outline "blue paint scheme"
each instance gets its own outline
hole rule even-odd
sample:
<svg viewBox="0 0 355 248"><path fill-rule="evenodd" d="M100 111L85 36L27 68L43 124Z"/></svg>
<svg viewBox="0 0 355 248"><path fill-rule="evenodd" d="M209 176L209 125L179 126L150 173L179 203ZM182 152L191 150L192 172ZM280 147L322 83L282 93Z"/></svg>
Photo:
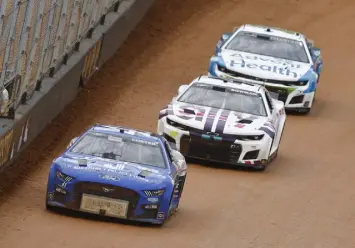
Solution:
<svg viewBox="0 0 355 248"><path fill-rule="evenodd" d="M218 77L216 73L215 72L215 66L218 65L224 67L226 67L226 65L222 57L218 56L213 56L210 61L208 72L213 76L216 77Z"/></svg>
<svg viewBox="0 0 355 248"><path fill-rule="evenodd" d="M186 176L186 167L177 165L169 146L166 145L167 141L161 136L122 127L106 126L97 124L87 130L58 157L53 162L50 168L48 179L46 201L47 206L62 207L75 210L79 210L81 194L74 190L77 185L84 182L105 184L109 187L122 187L134 191L138 197L138 201L135 207L128 214L127 219L137 221L154 223L155 224L163 224L172 212L177 209L181 197ZM93 156L81 155L70 151L73 146L83 138L90 131L114 135L120 137L128 137L150 142L158 142L164 156L166 168L161 168L157 167L106 159ZM145 204L160 204L154 218L146 213L150 211L142 208ZM159 196L148 196L143 190L160 190L164 188L164 193ZM71 182L67 182L56 174L59 172L72 178ZM63 185L62 189L66 194L55 193L57 185ZM96 195L102 195L105 191L98 190L90 193ZM86 165L79 164L81 160L86 160ZM120 132L120 129L134 133ZM57 197L50 197L56 194L60 195Z"/></svg>
<svg viewBox="0 0 355 248"><path fill-rule="evenodd" d="M311 68L298 80L301 81L309 81L309 83L307 89L302 92L304 93L310 93L315 91L316 90L318 74Z"/></svg>

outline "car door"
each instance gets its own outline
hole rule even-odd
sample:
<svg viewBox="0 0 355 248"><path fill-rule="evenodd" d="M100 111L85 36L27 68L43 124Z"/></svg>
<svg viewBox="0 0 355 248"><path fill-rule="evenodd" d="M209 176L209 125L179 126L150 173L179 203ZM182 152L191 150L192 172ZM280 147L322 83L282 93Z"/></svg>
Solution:
<svg viewBox="0 0 355 248"><path fill-rule="evenodd" d="M172 171L172 175L174 182L174 196L177 197L181 197L181 196L184 186L186 178L186 174L187 166L185 160L185 159L181 153L176 150L173 150L170 146L169 142L165 139L164 144L166 149L170 160L171 162Z"/></svg>
<svg viewBox="0 0 355 248"><path fill-rule="evenodd" d="M275 136L278 132L279 124L280 119L279 116L280 116L279 111L276 107L273 100L269 94L269 93L266 89L265 91L265 95L268 107L269 107L270 111L270 121L272 124L275 130Z"/></svg>

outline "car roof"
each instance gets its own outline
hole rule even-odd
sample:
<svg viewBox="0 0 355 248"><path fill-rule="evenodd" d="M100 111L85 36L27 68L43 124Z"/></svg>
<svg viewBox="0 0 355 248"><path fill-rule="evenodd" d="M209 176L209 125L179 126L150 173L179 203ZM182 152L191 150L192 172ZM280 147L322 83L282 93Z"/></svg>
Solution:
<svg viewBox="0 0 355 248"><path fill-rule="evenodd" d="M301 33L277 27L273 27L264 25L261 25L245 24L239 28L239 30L257 33L260 34L268 35L272 35L285 38L296 40L301 40L305 39L305 36Z"/></svg>
<svg viewBox="0 0 355 248"><path fill-rule="evenodd" d="M201 76L194 80L193 80L192 84L197 83L201 83L208 84L216 86L225 86L239 90L249 91L257 93L263 93L263 86L259 84L254 84L247 81L243 81L242 79L223 79L215 77L205 75L201 75Z"/></svg>
<svg viewBox="0 0 355 248"><path fill-rule="evenodd" d="M122 135L127 135L138 138L143 139L148 141L157 142L161 141L161 140L160 136L159 136L154 133L146 131L138 130L136 129L119 126L109 125L105 125L97 123L88 130L88 131L92 131L109 134Z"/></svg>

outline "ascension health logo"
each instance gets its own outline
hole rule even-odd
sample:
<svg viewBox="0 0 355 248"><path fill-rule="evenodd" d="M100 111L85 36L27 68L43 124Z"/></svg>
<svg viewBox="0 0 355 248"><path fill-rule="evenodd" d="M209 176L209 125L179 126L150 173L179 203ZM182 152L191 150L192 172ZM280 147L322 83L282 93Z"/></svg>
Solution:
<svg viewBox="0 0 355 248"><path fill-rule="evenodd" d="M295 70L301 68L300 64L296 64L291 62L286 62L282 60L276 59L271 59L259 57L255 55L251 56L247 55L248 56L243 56L242 54L236 53L230 56L238 59L234 60L233 58L230 62L230 67L233 68L239 67L242 68L247 68L253 70L259 70L276 73L276 74L286 76L292 77L296 79L303 75L297 73ZM271 64L260 64L260 60L262 62L268 62Z"/></svg>

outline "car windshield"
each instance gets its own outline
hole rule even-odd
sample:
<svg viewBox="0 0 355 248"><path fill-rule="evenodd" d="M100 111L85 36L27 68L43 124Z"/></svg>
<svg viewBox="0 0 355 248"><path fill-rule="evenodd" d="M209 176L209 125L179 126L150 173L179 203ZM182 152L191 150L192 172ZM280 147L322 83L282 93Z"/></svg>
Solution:
<svg viewBox="0 0 355 248"><path fill-rule="evenodd" d="M267 116L265 106L261 94L249 91L240 90L232 88L226 87L215 86L201 83L191 85L189 88L178 100L180 102L211 107L214 108L223 109L260 116Z"/></svg>
<svg viewBox="0 0 355 248"><path fill-rule="evenodd" d="M129 138L106 134L98 132L88 132L71 150L70 152L86 155L96 156L97 157L119 161L134 163L163 168L167 168L165 162L161 148L160 143L147 141L139 138Z"/></svg>
<svg viewBox="0 0 355 248"><path fill-rule="evenodd" d="M302 42L300 41L285 38L268 35L261 35L254 33L241 31L227 44L226 49L256 54L261 55L268 56L281 59L285 59L298 62L309 63L309 60L304 46Z"/></svg>

